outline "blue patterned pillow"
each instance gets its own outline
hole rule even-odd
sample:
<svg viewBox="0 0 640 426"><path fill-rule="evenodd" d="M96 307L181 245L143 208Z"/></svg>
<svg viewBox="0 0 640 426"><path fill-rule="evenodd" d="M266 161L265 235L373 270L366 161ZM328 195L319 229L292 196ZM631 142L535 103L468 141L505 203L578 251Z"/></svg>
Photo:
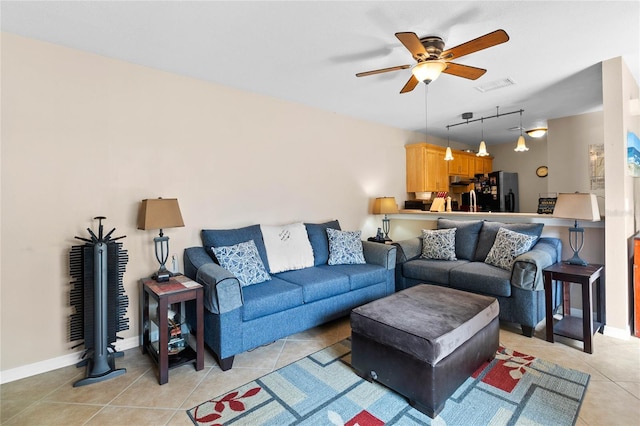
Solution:
<svg viewBox="0 0 640 426"><path fill-rule="evenodd" d="M496 235L495 241L486 258L485 263L510 271L513 265L515 258L524 253L530 250L532 246L539 237L518 233L504 228L500 228Z"/></svg>
<svg viewBox="0 0 640 426"><path fill-rule="evenodd" d="M327 228L327 232L329 248L328 265L351 264L365 264L366 262L364 258L361 237L361 231L343 231Z"/></svg>
<svg viewBox="0 0 640 426"><path fill-rule="evenodd" d="M211 247L221 266L234 274L242 286L246 286L270 280L271 278L267 272L256 247L254 239L231 246Z"/></svg>
<svg viewBox="0 0 640 426"><path fill-rule="evenodd" d="M457 260L455 249L456 235L457 228L446 228L448 229L430 230L422 230L423 241L421 257L426 259L447 260Z"/></svg>

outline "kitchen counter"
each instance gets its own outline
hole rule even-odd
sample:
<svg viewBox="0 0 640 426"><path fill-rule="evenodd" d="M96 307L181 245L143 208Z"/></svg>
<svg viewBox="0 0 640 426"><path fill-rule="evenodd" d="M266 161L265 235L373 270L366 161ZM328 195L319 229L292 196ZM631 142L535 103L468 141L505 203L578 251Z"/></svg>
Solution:
<svg viewBox="0 0 640 426"><path fill-rule="evenodd" d="M392 219L421 220L435 220L440 217L462 220L480 219L516 223L542 223L549 226L563 226L570 227L574 225L574 219L559 218L549 214L526 213L488 212L467 212L463 211L441 212L433 212L418 210L401 209L398 214L393 214L387 215ZM585 228L604 228L604 216L601 221L597 222L579 221L579 226Z"/></svg>

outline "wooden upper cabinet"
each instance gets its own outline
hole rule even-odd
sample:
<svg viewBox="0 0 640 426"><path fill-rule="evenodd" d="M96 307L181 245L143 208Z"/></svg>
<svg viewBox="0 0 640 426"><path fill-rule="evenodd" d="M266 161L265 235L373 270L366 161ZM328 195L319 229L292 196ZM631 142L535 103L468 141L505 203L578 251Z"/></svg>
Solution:
<svg viewBox="0 0 640 426"><path fill-rule="evenodd" d="M406 152L406 192L426 192L426 183L427 164L426 157L426 144L414 144L405 146Z"/></svg>
<svg viewBox="0 0 640 426"><path fill-rule="evenodd" d="M485 157L475 157L474 164L474 171L473 175L478 174L486 174L492 171L493 168L492 165L493 158L489 156Z"/></svg>
<svg viewBox="0 0 640 426"><path fill-rule="evenodd" d="M453 152L454 159L448 163L449 169L449 175L454 175L468 177L473 176L474 166L474 155L459 151L455 151L457 152Z"/></svg>
<svg viewBox="0 0 640 426"><path fill-rule="evenodd" d="M406 152L406 192L448 191L448 171L447 162L444 162L445 148L424 143L418 143L405 146Z"/></svg>

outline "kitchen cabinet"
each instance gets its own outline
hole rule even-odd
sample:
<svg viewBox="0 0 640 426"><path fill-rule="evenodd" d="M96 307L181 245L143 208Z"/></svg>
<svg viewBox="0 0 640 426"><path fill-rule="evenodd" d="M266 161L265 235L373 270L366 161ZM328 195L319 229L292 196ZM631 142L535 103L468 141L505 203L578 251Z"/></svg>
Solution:
<svg viewBox="0 0 640 426"><path fill-rule="evenodd" d="M486 174L492 171L493 167L492 164L493 158L489 156L485 157L477 157L477 155L474 159L474 171L473 175L478 174Z"/></svg>
<svg viewBox="0 0 640 426"><path fill-rule="evenodd" d="M474 175L472 173L474 166L474 160L469 154L459 151L455 151L457 152L452 152L454 157L452 161L448 162L449 171L449 175L453 175L467 177Z"/></svg>
<svg viewBox="0 0 640 426"><path fill-rule="evenodd" d="M406 152L406 192L427 192L448 191L449 187L448 172L448 166L446 160L444 162L445 148L424 143L418 143L405 146Z"/></svg>

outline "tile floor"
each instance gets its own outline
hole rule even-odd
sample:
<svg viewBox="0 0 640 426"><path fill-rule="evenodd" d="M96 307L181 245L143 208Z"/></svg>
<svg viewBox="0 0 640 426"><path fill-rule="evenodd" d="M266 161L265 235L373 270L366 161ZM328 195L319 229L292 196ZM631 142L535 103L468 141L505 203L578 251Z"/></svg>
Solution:
<svg viewBox="0 0 640 426"><path fill-rule="evenodd" d="M208 352L205 358L205 368L197 373L191 364L170 371L168 384L158 385L155 369L148 356L142 355L139 348L128 350L123 358L117 358L116 368L127 368L126 374L111 380L77 388L72 387L73 383L84 376L85 371L71 366L1 385L0 423L4 425L100 425L188 425L192 424L185 410L212 398L347 337L351 333L348 320L342 319L321 327L297 334L252 351L238 355L232 369L223 373ZM500 341L506 347L588 373L592 376L576 425L640 425L640 338L623 341L596 333L594 345L595 353L591 355L581 352L581 344L564 339L552 344L544 341L544 321L538 328L533 339L520 335L519 329L508 324L501 324Z"/></svg>

